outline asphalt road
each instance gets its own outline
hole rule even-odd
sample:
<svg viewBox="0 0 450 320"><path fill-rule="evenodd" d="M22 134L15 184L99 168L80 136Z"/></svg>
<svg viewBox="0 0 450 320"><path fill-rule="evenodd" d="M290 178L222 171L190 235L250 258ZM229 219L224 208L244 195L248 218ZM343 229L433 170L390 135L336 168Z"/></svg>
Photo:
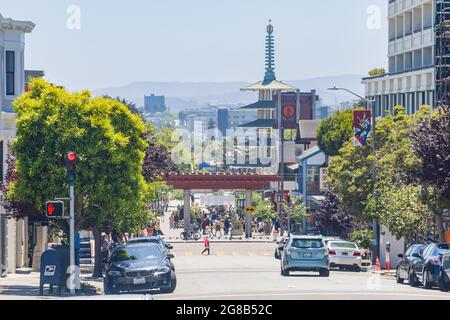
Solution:
<svg viewBox="0 0 450 320"><path fill-rule="evenodd" d="M216 244L212 246L211 256L200 256L203 247L201 243L194 244L175 244L173 252L176 256L174 260L177 277L177 288L174 294L166 295L147 295L125 294L116 296L96 297L102 299L192 300L278 300L318 300L323 299L330 300L334 299L353 300L431 300L450 299L450 293L442 293L438 289L428 290L421 288L412 288L407 284L401 285L396 283L393 277L380 275L369 272L360 272L332 271L329 278L320 278L317 273L294 273L289 277L281 277L280 272L280 261L273 258L274 243L263 244L243 243Z"/></svg>

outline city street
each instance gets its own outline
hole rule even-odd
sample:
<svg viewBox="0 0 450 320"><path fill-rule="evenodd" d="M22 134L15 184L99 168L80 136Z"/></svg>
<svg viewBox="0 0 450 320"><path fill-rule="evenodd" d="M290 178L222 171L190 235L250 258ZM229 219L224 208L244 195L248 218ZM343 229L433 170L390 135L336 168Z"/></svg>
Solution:
<svg viewBox="0 0 450 320"><path fill-rule="evenodd" d="M232 243L224 244L220 243L212 244L211 256L201 256L202 242L196 243L174 243L175 264L177 277L177 288L174 294L165 295L135 294L126 294L107 296L100 294L94 296L73 298L67 297L62 299L127 300L238 300L275 300L279 299L310 300L326 299L363 300L383 299L426 300L433 300L450 299L450 293L442 293L438 289L428 290L421 288L412 288L407 284L401 285L396 283L393 275L383 275L366 272L357 273L342 271L332 271L329 278L321 278L315 273L294 273L289 277L280 276L279 261L273 258L274 243ZM23 277L22 283L12 287L2 283L14 281L8 278L0 279L0 293L1 299L59 299L55 297L46 297L40 298L32 295L37 293L38 276L30 279L26 285ZM102 284L100 280L88 282L102 289Z"/></svg>

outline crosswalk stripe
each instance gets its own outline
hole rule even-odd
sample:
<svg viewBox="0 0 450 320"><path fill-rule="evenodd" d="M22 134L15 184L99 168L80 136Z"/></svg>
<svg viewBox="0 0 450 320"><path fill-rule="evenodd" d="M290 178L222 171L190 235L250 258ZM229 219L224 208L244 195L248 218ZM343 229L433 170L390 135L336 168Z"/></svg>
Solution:
<svg viewBox="0 0 450 320"><path fill-rule="evenodd" d="M185 252L185 256L192 256L193 255L192 252Z"/></svg>
<svg viewBox="0 0 450 320"><path fill-rule="evenodd" d="M240 253L238 252L234 252L231 254L235 257L241 256L240 255Z"/></svg>
<svg viewBox="0 0 450 320"><path fill-rule="evenodd" d="M217 256L221 256L219 257L225 256L225 253L223 252L217 252Z"/></svg>
<svg viewBox="0 0 450 320"><path fill-rule="evenodd" d="M256 252L249 252L248 255L252 257L253 257L257 256Z"/></svg>

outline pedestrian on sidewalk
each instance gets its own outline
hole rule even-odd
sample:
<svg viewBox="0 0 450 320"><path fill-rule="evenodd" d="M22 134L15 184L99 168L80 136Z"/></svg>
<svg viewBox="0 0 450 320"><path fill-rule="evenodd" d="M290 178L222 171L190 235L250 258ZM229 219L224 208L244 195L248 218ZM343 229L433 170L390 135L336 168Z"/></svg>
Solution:
<svg viewBox="0 0 450 320"><path fill-rule="evenodd" d="M206 248L202 251L202 255L206 254L205 253L205 252L209 253L207 254L209 257L210 253L210 243L208 237L209 236L205 236L204 241L204 246Z"/></svg>
<svg viewBox="0 0 450 320"><path fill-rule="evenodd" d="M174 217L175 229L178 229L179 227L179 217L178 212L176 212Z"/></svg>
<svg viewBox="0 0 450 320"><path fill-rule="evenodd" d="M173 211L170 216L169 221L170 229L174 229L174 217L175 213Z"/></svg>
<svg viewBox="0 0 450 320"><path fill-rule="evenodd" d="M222 235L222 230L221 232L222 226L222 224L219 218L215 221L215 229L214 236L218 236L217 235L218 232L221 238Z"/></svg>

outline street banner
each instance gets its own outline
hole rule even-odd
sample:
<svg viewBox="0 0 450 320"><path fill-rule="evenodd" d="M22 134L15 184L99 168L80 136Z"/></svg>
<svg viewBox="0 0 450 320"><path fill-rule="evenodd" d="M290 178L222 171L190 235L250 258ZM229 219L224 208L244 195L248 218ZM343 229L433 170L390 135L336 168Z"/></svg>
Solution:
<svg viewBox="0 0 450 320"><path fill-rule="evenodd" d="M354 145L358 147L365 146L367 145L367 140L371 134L371 110L354 110Z"/></svg>

